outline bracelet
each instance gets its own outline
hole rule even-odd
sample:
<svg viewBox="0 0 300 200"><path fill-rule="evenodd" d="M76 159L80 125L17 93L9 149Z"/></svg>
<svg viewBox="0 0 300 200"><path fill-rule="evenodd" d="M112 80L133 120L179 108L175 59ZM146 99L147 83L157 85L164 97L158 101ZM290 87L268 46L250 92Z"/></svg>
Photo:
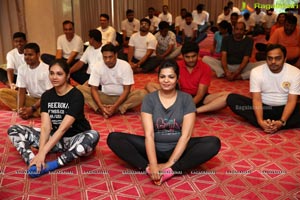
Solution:
<svg viewBox="0 0 300 200"><path fill-rule="evenodd" d="M35 105L32 105L31 108L33 113L37 111L37 109Z"/></svg>
<svg viewBox="0 0 300 200"><path fill-rule="evenodd" d="M286 124L286 121L285 121L281 119L278 120L282 123L283 128Z"/></svg>

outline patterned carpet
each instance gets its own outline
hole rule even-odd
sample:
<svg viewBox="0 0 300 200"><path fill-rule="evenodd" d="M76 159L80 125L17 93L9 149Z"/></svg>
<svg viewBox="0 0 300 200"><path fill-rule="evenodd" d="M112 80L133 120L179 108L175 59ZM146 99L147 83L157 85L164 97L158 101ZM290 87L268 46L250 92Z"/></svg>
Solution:
<svg viewBox="0 0 300 200"><path fill-rule="evenodd" d="M20 156L10 142L7 136L6 131L10 125L18 123L36 126L40 126L40 119L25 121L19 118L13 111L0 110L0 200L17 200L26 199L35 200L58 199L103 199L107 200L148 199L183 199L187 200L206 199L216 200L220 199L258 199L267 200L300 199L300 129L281 131L273 135L267 135L260 130L251 126L247 122L236 116L227 108L219 112L198 115L193 136L216 135L222 140L222 147L218 155L211 160L188 173L173 178L160 186L154 185L146 174L136 171L118 158L112 153L106 144L107 135L112 131L122 131L142 135L143 133L138 109L130 111L124 115L117 115L109 119L105 119L86 107L86 115L91 123L93 128L100 132L100 140L94 154L89 157L79 159L60 169L36 179L29 178L24 172L27 168ZM222 79L216 79L214 75L209 92L230 91L248 95L248 81L228 82ZM140 74L135 76L135 88L142 88L147 82L156 80L157 74ZM53 154L47 156L47 160L54 160L57 155Z"/></svg>

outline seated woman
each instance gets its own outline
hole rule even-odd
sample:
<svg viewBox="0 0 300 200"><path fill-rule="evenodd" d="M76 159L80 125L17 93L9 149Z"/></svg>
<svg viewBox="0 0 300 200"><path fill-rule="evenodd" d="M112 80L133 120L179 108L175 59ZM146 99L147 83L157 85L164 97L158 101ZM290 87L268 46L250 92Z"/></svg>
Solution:
<svg viewBox="0 0 300 200"><path fill-rule="evenodd" d="M95 148L99 139L99 135L95 130L91 130L90 125L84 115L84 100L83 96L79 90L69 84L68 80L70 76L69 72L69 68L66 62L62 60L55 60L49 68L49 77L53 87L52 89L46 91L41 98L41 128L39 129L23 125L14 125L8 129L8 135L11 141L26 163L29 167L28 173L32 178L37 177L56 169L68 163L81 156L88 156ZM58 159L45 163L46 155L50 152L63 152L58 158ZM39 148L37 155L35 155L30 147Z"/></svg>
<svg viewBox="0 0 300 200"><path fill-rule="evenodd" d="M270 35L272 35L272 33L274 33L276 29L277 29L284 26L285 19L287 14L285 13L282 13L278 14L277 18L277 22L272 26L270 31Z"/></svg>
<svg viewBox="0 0 300 200"><path fill-rule="evenodd" d="M118 132L113 132L109 134L107 141L108 146L121 158L139 170L145 170L156 185L161 185L162 183L176 174L180 174L184 171L191 169L209 160L219 152L221 144L219 139L215 136L195 137L191 137L196 116L195 112L196 108L190 95L181 91L177 90L177 84L179 73L179 68L177 64L174 60L166 60L159 66L158 77L161 89L149 94L144 98L141 110L141 117L145 136L142 136Z"/></svg>

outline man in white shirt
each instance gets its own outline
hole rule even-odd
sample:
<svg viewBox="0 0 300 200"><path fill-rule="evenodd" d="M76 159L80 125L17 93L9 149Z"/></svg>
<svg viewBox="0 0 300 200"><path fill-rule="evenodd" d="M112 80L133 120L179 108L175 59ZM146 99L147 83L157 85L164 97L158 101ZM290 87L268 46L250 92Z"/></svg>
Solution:
<svg viewBox="0 0 300 200"><path fill-rule="evenodd" d="M40 100L41 95L48 89L52 88L52 85L49 79L49 66L39 60L40 54L40 50L39 46L35 43L29 43L24 46L24 56L26 64L19 67L16 85L18 87L18 91L7 88L0 89L0 100L12 110L16 110L21 118L27 119L33 116L38 117L39 116Z"/></svg>
<svg viewBox="0 0 300 200"><path fill-rule="evenodd" d="M204 4L198 4L195 11L194 9L193 13L192 11L193 20L198 26L198 30L200 33L206 31L208 29L209 25L209 14L208 12L204 10Z"/></svg>
<svg viewBox="0 0 300 200"><path fill-rule="evenodd" d="M153 7L149 7L151 8L148 8L148 16L144 18L146 18L149 19L151 23L150 28L150 30L149 31L154 34L155 33L157 32L159 21L160 23L160 18L159 18L153 14L155 14L155 9Z"/></svg>
<svg viewBox="0 0 300 200"><path fill-rule="evenodd" d="M245 12L242 17L238 19L238 22L242 22L246 25L245 34L246 35L251 35L253 34L253 30L255 25L255 23L254 19L250 17L250 13L249 12Z"/></svg>
<svg viewBox="0 0 300 200"><path fill-rule="evenodd" d="M252 99L238 94L230 94L227 99L227 104L233 112L244 118L253 125L260 128L266 133L271 134L276 132L281 129L300 128L300 106L297 102L298 97L300 94L300 69L286 63L285 64L287 52L285 47L279 44L269 44L266 50L267 54L266 59L266 63L253 69L250 76L250 91L252 94Z"/></svg>
<svg viewBox="0 0 300 200"><path fill-rule="evenodd" d="M274 24L275 24L277 20L277 16L276 13L275 13L273 8L271 8L266 11L266 15L264 17L262 21L263 21L263 26L265 31L266 39L267 40L269 40L270 34L271 29Z"/></svg>
<svg viewBox="0 0 300 200"><path fill-rule="evenodd" d="M15 85L17 77L18 69L21 65L25 64L24 55L24 46L25 46L27 42L25 33L21 32L17 32L13 34L13 44L15 48L8 52L6 58L7 62L6 71L2 69L1 70L1 82L5 83L6 84L12 89L16 89L16 85Z"/></svg>
<svg viewBox="0 0 300 200"><path fill-rule="evenodd" d="M187 11L185 8L182 8L180 14L180 15L175 18L175 25L176 41L179 43L183 42L181 41L182 39L181 40L182 34L182 28L184 21L185 23L185 18Z"/></svg>
<svg viewBox="0 0 300 200"><path fill-rule="evenodd" d="M261 12L261 8L257 7L255 8L255 12L251 13L250 18L251 16L254 20L256 25L262 25L265 14L266 15L262 10Z"/></svg>
<svg viewBox="0 0 300 200"><path fill-rule="evenodd" d="M77 62L80 58L83 52L83 43L81 37L76 34L75 35L74 23L71 21L67 20L63 22L63 28L64 34L59 36L57 40L57 47L56 56L51 55L47 54L43 54L41 57L42 61L46 63L46 64L50 64L54 59L65 59L67 63L71 66Z"/></svg>
<svg viewBox="0 0 300 200"><path fill-rule="evenodd" d="M88 84L92 87L82 86L78 86L78 89L83 93L86 103L93 109L98 113L102 113L105 118L108 118L119 112L123 114L129 109L140 105L144 97L148 93L144 90L135 90L131 91L131 87L134 83L133 72L129 63L123 60L117 59L117 50L115 46L111 44L105 44L102 48L103 61L97 62L91 73ZM99 85L101 85L101 91L98 90Z"/></svg>
<svg viewBox="0 0 300 200"><path fill-rule="evenodd" d="M144 18L140 20L140 31L132 35L129 41L128 58L129 59L127 59L133 70L136 73L142 72L145 73L153 71L160 63L161 62L161 58L157 57L155 53L155 50L157 45L157 41L155 37L152 33L149 32L150 26L151 23L149 19L145 18Z"/></svg>
<svg viewBox="0 0 300 200"><path fill-rule="evenodd" d="M100 25L97 29L101 32L102 36L102 43L103 45L111 43L112 44L116 46L118 46L119 45L116 40L116 31L113 27L109 25L109 15L107 14L100 14Z"/></svg>
<svg viewBox="0 0 300 200"><path fill-rule="evenodd" d="M228 6L226 6L223 8L223 12L218 16L217 20L217 24L221 23L220 22L224 20L230 23L230 19L231 15L230 14L230 10Z"/></svg>
<svg viewBox="0 0 300 200"><path fill-rule="evenodd" d="M231 1L230 0L227 4L227 6L228 6L230 10L230 14L235 13L237 13L239 16L241 14L240 9L239 9L236 7L235 7L233 2Z"/></svg>
<svg viewBox="0 0 300 200"><path fill-rule="evenodd" d="M134 18L134 11L130 9L129 8L126 12L126 15L127 19L126 19L121 22L121 27L123 39L123 45L124 47L128 47L128 43L130 38L132 34L138 32L140 28L140 23L138 19Z"/></svg>
<svg viewBox="0 0 300 200"><path fill-rule="evenodd" d="M89 45L83 54L79 61L76 62L70 69L70 73L72 74L72 78L77 82L82 85L83 84L87 84L87 80L89 79L91 71L95 64L96 63L102 61L102 55L101 51L102 43L102 36L100 31L96 29L93 29L89 31Z"/></svg>
<svg viewBox="0 0 300 200"><path fill-rule="evenodd" d="M158 17L159 17L161 21L165 21L169 23L170 26L172 26L172 14L170 13L168 9L169 9L167 5L163 5L162 12L163 13L160 13Z"/></svg>
<svg viewBox="0 0 300 200"><path fill-rule="evenodd" d="M255 8L255 12L251 13L250 18L251 18L255 21L255 25L253 29L253 35L255 36L259 34L264 34L264 29L263 25L264 21L265 14L266 16L265 12L263 12L262 13L261 8L257 7Z"/></svg>
<svg viewBox="0 0 300 200"><path fill-rule="evenodd" d="M233 31L234 29L234 28L238 21L239 17L239 15L238 14L234 12L234 14L233 12L230 16L230 21L232 28Z"/></svg>
<svg viewBox="0 0 300 200"><path fill-rule="evenodd" d="M205 39L207 37L207 33L205 32L202 33L198 32L198 25L193 21L192 14L188 12L186 15L185 19L185 23L183 23L182 30L183 34L182 35L182 43L184 43L188 41L190 41L198 43Z"/></svg>

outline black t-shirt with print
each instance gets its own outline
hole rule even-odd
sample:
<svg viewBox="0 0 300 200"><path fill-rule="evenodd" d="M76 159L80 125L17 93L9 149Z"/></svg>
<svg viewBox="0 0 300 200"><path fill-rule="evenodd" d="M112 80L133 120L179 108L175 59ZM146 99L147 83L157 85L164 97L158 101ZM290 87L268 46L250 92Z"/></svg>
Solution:
<svg viewBox="0 0 300 200"><path fill-rule="evenodd" d="M41 100L41 112L47 112L50 117L52 125L52 134L57 130L65 116L65 115L69 115L75 118L74 122L71 126L66 132L63 137L71 137L77 134L91 129L90 125L84 115L84 98L82 94L78 89L74 87L66 94L62 96L58 96L54 88L47 91L42 95Z"/></svg>

